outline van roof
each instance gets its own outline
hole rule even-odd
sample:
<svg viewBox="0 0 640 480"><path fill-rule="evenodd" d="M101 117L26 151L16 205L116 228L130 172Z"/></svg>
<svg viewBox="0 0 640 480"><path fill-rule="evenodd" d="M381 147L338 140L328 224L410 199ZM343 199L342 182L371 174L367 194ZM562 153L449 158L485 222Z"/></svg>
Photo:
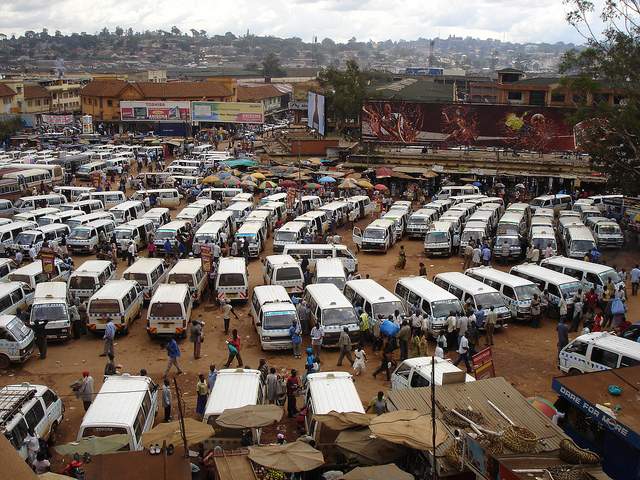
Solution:
<svg viewBox="0 0 640 480"><path fill-rule="evenodd" d="M578 280L570 276L535 264L525 263L526 264L517 265L512 268L511 271L521 271L534 277L543 280L548 281L556 285L560 285L578 282Z"/></svg>
<svg viewBox="0 0 640 480"><path fill-rule="evenodd" d="M100 227L109 224L115 224L113 220L109 218L103 218L86 223L84 226L89 227Z"/></svg>
<svg viewBox="0 0 640 480"><path fill-rule="evenodd" d="M169 272L169 275L174 274L191 274L196 272L202 268L202 263L201 259L197 258L193 258L189 259L182 259L177 262Z"/></svg>
<svg viewBox="0 0 640 480"><path fill-rule="evenodd" d="M12 271L10 274L25 275L29 276L38 274L38 273L42 272L42 260L36 260L26 265Z"/></svg>
<svg viewBox="0 0 640 480"><path fill-rule="evenodd" d="M226 210L235 211L242 211L248 208L253 208L253 205L254 206L252 202L239 201L231 204L227 207L226 206Z"/></svg>
<svg viewBox="0 0 640 480"><path fill-rule="evenodd" d="M401 301L398 297L377 282L371 279L355 279L347 282L346 285L349 286L363 297L374 300L376 303L378 302Z"/></svg>
<svg viewBox="0 0 640 480"><path fill-rule="evenodd" d="M100 211L98 212L94 212L87 214L75 217L74 218L75 221L88 223L89 222L100 219L107 218L113 219L113 214L109 212Z"/></svg>
<svg viewBox="0 0 640 480"><path fill-rule="evenodd" d="M34 295L34 299L51 298L61 299L66 299L67 295L67 282L45 282L37 284L35 290Z"/></svg>
<svg viewBox="0 0 640 480"><path fill-rule="evenodd" d="M339 258L321 258L317 259L315 268L316 272L316 278L319 276L332 276L336 275L341 276L346 276L343 263ZM321 271L323 275L320 275Z"/></svg>
<svg viewBox="0 0 640 480"><path fill-rule="evenodd" d="M209 220L204 223L196 230L195 235L202 234L208 234L217 233L225 227L225 223L217 220L213 221Z"/></svg>
<svg viewBox="0 0 640 480"><path fill-rule="evenodd" d="M129 267L123 272L123 276L128 273L147 273L151 270L155 269L160 265L164 265L164 260L160 258L154 258L142 257L137 260Z"/></svg>
<svg viewBox="0 0 640 480"><path fill-rule="evenodd" d="M231 273L236 273L240 272L244 273L246 269L246 260L242 257L221 257L219 263L218 270L218 274Z"/></svg>
<svg viewBox="0 0 640 480"><path fill-rule="evenodd" d="M286 223L281 227L280 227L279 231L288 232L298 232L302 229L307 227L307 224L303 222L297 221L290 221Z"/></svg>
<svg viewBox="0 0 640 480"><path fill-rule="evenodd" d="M410 215L410 219L414 217L429 217L433 215L434 215L434 209L430 208L424 208L424 207L415 211Z"/></svg>
<svg viewBox="0 0 640 480"><path fill-rule="evenodd" d="M245 222L240 226L236 232L236 236L241 236L245 234L257 234L260 230L263 227L264 223L256 221L249 222Z"/></svg>
<svg viewBox="0 0 640 480"><path fill-rule="evenodd" d="M126 209L137 206L143 206L143 202L136 200L128 200L112 207L108 210L113 211L126 210Z"/></svg>
<svg viewBox="0 0 640 480"><path fill-rule="evenodd" d="M456 296L423 277L419 276L413 276L409 277L403 277L399 278L397 283L399 283L420 296L427 299L431 302L458 300Z"/></svg>
<svg viewBox="0 0 640 480"><path fill-rule="evenodd" d="M336 250L347 250L347 246L343 244L285 244L284 248L285 252L288 250L294 250L298 249L307 250L322 250L326 249L331 250L335 249Z"/></svg>
<svg viewBox="0 0 640 480"><path fill-rule="evenodd" d="M213 213L207 220L207 222L216 221L223 221L223 222L229 219L233 214L234 213L228 210L218 210Z"/></svg>
<svg viewBox="0 0 640 480"><path fill-rule="evenodd" d="M640 360L640 343L605 332L597 332L579 336L574 340L578 340L607 349L612 350L623 355L631 357Z"/></svg>
<svg viewBox="0 0 640 480"><path fill-rule="evenodd" d="M188 222L184 220L174 220L158 228L158 233L159 231L168 230L178 230L182 228L186 228Z"/></svg>
<svg viewBox="0 0 640 480"><path fill-rule="evenodd" d="M430 231L448 231L451 227L453 223L453 221L445 221L440 220L432 222L431 226Z"/></svg>
<svg viewBox="0 0 640 480"><path fill-rule="evenodd" d="M0 316L0 326L4 327L8 325L9 323L18 318L16 315L11 315L3 314L1 315Z"/></svg>
<svg viewBox="0 0 640 480"><path fill-rule="evenodd" d="M22 282L16 281L10 281L8 282L0 282L0 297L2 297L9 293L14 291L26 285Z"/></svg>
<svg viewBox="0 0 640 480"><path fill-rule="evenodd" d="M253 291L255 296L261 304L266 303L288 303L292 305L289 295L284 287L280 285L262 285L260 286L256 286Z"/></svg>
<svg viewBox="0 0 640 480"><path fill-rule="evenodd" d="M313 284L307 285L306 290L314 299L321 309L328 308L353 308L351 303L337 287L337 286L331 283L322 283L318 284Z"/></svg>
<svg viewBox="0 0 640 480"><path fill-rule="evenodd" d="M226 409L243 407L243 406L256 404L258 397L258 391L260 387L260 371L239 368L237 369L224 369L219 371L213 388L209 396L205 410L204 418L220 415Z"/></svg>
<svg viewBox="0 0 640 480"><path fill-rule="evenodd" d="M467 272L471 272L488 279L513 287L532 285L531 281L522 278L494 268L489 266L479 266L467 270Z"/></svg>
<svg viewBox="0 0 640 480"><path fill-rule="evenodd" d="M533 237L542 238L555 239L555 234L553 228L548 226L531 226L531 236Z"/></svg>
<svg viewBox="0 0 640 480"><path fill-rule="evenodd" d="M287 254L282 254L278 255L270 255L266 257L266 262L270 263L273 265L281 265L292 264L298 266L297 261L291 256Z"/></svg>
<svg viewBox="0 0 640 480"><path fill-rule="evenodd" d="M313 410L315 414L326 414L332 411L341 412L353 412L364 413L362 402L355 387L353 380L352 375L346 372L320 372L307 375L307 380L313 404Z"/></svg>
<svg viewBox="0 0 640 480"><path fill-rule="evenodd" d="M100 299L106 299L121 298L127 294L129 290L137 284L137 282L133 280L108 280L107 283L92 295L91 300Z"/></svg>
<svg viewBox="0 0 640 480"><path fill-rule="evenodd" d="M394 222L383 217L384 218L374 220L370 224L366 226L364 230L373 229L386 229L394 226Z"/></svg>
<svg viewBox="0 0 640 480"><path fill-rule="evenodd" d="M185 296L189 295L189 287L187 284L179 283L171 283L167 284L160 284L151 299L150 303L154 303L163 302L182 303Z"/></svg>
<svg viewBox="0 0 640 480"><path fill-rule="evenodd" d="M541 260L541 264L547 264L570 267L574 269L594 273L597 275L615 270L611 267L606 265L583 261L578 259L570 258L563 256L555 256Z"/></svg>
<svg viewBox="0 0 640 480"><path fill-rule="evenodd" d="M584 225L572 225L567 227L568 233L571 237L571 240L587 240L595 242L593 235L590 229Z"/></svg>
<svg viewBox="0 0 640 480"><path fill-rule="evenodd" d="M502 216L499 221L498 223L520 223L520 222L524 216L525 215L521 212L515 211L511 211L507 210Z"/></svg>
<svg viewBox="0 0 640 480"><path fill-rule="evenodd" d="M169 209L165 207L155 207L148 210L148 211L143 214L143 218L148 217L162 216L164 214L169 212Z"/></svg>
<svg viewBox="0 0 640 480"><path fill-rule="evenodd" d="M442 385L443 377L444 373L450 373L459 372L462 370L456 366L448 359L442 359L434 356L435 360L435 379L431 380L437 385ZM403 361L402 363L423 373L429 378L431 378L432 368L432 357L418 357L414 357ZM474 377L466 373L465 378L465 382L475 381Z"/></svg>
<svg viewBox="0 0 640 480"><path fill-rule="evenodd" d="M473 295L483 293L490 293L497 292L497 290L464 274L461 272L444 272L436 275L436 278L441 278L449 283L458 287Z"/></svg>
<svg viewBox="0 0 640 480"><path fill-rule="evenodd" d="M151 220L149 219L142 218L138 219L135 219L125 223L126 224L120 225L122 226L126 226L130 227L135 228L146 225L147 224L152 224Z"/></svg>
<svg viewBox="0 0 640 480"><path fill-rule="evenodd" d="M139 407L142 403L151 383L151 378L124 374L120 375L106 376L102 386L82 420L81 428L93 426L124 426L128 425L132 427L137 416Z"/></svg>
<svg viewBox="0 0 640 480"><path fill-rule="evenodd" d="M87 260L80 265L72 274L72 275L76 273L83 272L93 272L98 273L102 271L107 268L112 263L108 260Z"/></svg>

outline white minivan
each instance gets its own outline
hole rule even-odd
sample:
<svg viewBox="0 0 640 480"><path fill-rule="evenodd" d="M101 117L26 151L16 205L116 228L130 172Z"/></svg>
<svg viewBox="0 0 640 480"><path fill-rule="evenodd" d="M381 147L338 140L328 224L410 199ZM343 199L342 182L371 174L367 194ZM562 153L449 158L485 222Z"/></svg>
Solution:
<svg viewBox="0 0 640 480"><path fill-rule="evenodd" d="M284 287L288 293L301 293L304 288L304 277L301 267L295 259L289 255L271 255L264 258L263 277L265 285L279 285Z"/></svg>
<svg viewBox="0 0 640 480"><path fill-rule="evenodd" d="M346 245L338 244L286 244L282 253L290 255L301 263L306 258L310 269L314 267L317 260L321 258L337 258L341 260L346 270L350 273L356 272L358 264L357 257L350 251Z"/></svg>
<svg viewBox="0 0 640 480"><path fill-rule="evenodd" d="M143 292L145 303L149 301L160 284L164 283L167 274L167 270L163 259L155 258L143 258L137 260L122 273L122 278L126 280L134 280L143 288Z"/></svg>
<svg viewBox="0 0 640 480"><path fill-rule="evenodd" d="M68 309L69 300L67 283L63 282L48 282L37 284L34 293L34 300L31 308L30 317L30 324L32 325L37 322L48 321L45 327L45 331L47 339L52 340L69 340L71 337L71 321Z"/></svg>
<svg viewBox="0 0 640 480"><path fill-rule="evenodd" d="M543 267L567 275L576 279L582 283L584 293L593 288L601 296L610 279L615 287L616 292L620 287L624 287L624 283L614 268L605 265L561 256L557 256L544 259L539 263Z"/></svg>
<svg viewBox="0 0 640 480"><path fill-rule="evenodd" d="M107 260L87 260L75 270L71 273L68 281L69 289L69 295L73 298L77 299L81 302L85 301L106 284L110 280L114 279L116 274L116 270L112 262Z"/></svg>
<svg viewBox="0 0 640 480"><path fill-rule="evenodd" d="M386 319L393 314L397 310L402 314L406 313L403 304L399 298L374 280L370 279L355 279L347 281L344 291L344 294L354 307L360 307L368 314L370 318L382 318Z"/></svg>
<svg viewBox="0 0 640 480"><path fill-rule="evenodd" d="M180 259L172 268L167 275L167 284L186 284L189 288L194 303L198 304L204 293L207 283L207 278L203 270L201 259L196 258Z"/></svg>
<svg viewBox="0 0 640 480"><path fill-rule="evenodd" d="M113 214L116 224L123 224L142 217L145 212L144 205L141 201L126 201L108 209Z"/></svg>
<svg viewBox="0 0 640 480"><path fill-rule="evenodd" d="M245 259L242 257L222 257L219 261L218 269L216 279L216 294L219 301L234 301L234 300L246 302L248 299L249 288L248 271Z"/></svg>
<svg viewBox="0 0 640 480"><path fill-rule="evenodd" d="M397 234L395 228L395 224L393 220L383 218L372 221L363 231L358 226L354 227L352 233L352 238L354 243L359 246L362 251L381 251L385 253L395 244Z"/></svg>
<svg viewBox="0 0 640 480"><path fill-rule="evenodd" d="M343 291L346 284L347 278L344 266L340 260L336 258L321 258L316 261L314 276L314 283L318 284L329 283L334 284L341 291Z"/></svg>
<svg viewBox="0 0 640 480"><path fill-rule="evenodd" d="M280 350L293 348L289 331L291 326L299 321L295 306L291 302L289 295L283 287L278 285L256 286L253 290L251 300L251 313L260 342L262 350Z"/></svg>
<svg viewBox="0 0 640 480"><path fill-rule="evenodd" d="M162 336L177 336L185 338L189 329L189 324L191 320L192 300L188 284L160 284L150 301L147 313L147 331L149 335L153 337Z"/></svg>
<svg viewBox="0 0 640 480"><path fill-rule="evenodd" d="M360 337L359 322L352 303L335 285L327 283L328 284L311 284L306 287L304 298L309 308L312 324L318 325L322 325L324 331L323 346L336 346L344 327L348 329L348 333L352 340L356 340Z"/></svg>
<svg viewBox="0 0 640 480"><path fill-rule="evenodd" d="M640 343L604 332L597 332L579 336L563 348L559 353L558 366L561 371L571 374L575 374L640 365Z"/></svg>
<svg viewBox="0 0 640 480"><path fill-rule="evenodd" d="M276 253L283 251L284 247L287 243L302 243L302 241L309 231L306 222L290 221L285 224L274 232L273 249Z"/></svg>
<svg viewBox="0 0 640 480"><path fill-rule="evenodd" d="M8 369L11 363L23 363L27 361L33 352L34 344L34 332L17 317L13 315L0 315L0 370Z"/></svg>
<svg viewBox="0 0 640 480"><path fill-rule="evenodd" d="M429 387L433 381L437 386L448 384L471 382L475 381L475 378L457 367L448 359L443 359L436 357L414 357L416 358L407 359L400 363L391 376L391 390L397 390L410 388ZM435 359L435 365L432 365L432 358ZM432 376L432 368L435 372L435 377Z"/></svg>
<svg viewBox="0 0 640 480"><path fill-rule="evenodd" d="M108 321L112 320L118 332L127 333L130 325L135 319L139 317L142 309L143 299L142 287L136 281L128 280L111 280L90 297L87 304L88 328L94 333L99 333L103 332Z"/></svg>

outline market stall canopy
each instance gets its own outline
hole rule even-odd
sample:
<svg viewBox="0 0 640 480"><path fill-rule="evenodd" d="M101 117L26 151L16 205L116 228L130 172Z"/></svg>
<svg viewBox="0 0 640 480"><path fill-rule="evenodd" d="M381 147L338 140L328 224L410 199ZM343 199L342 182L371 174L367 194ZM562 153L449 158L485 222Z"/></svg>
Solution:
<svg viewBox="0 0 640 480"><path fill-rule="evenodd" d="M266 178L265 174L264 174L260 172L254 172L250 174L250 176L257 180L265 180Z"/></svg>
<svg viewBox="0 0 640 480"><path fill-rule="evenodd" d="M391 168L385 167L380 167L375 170L375 174L377 178L389 178L393 175L393 171Z"/></svg>
<svg viewBox="0 0 640 480"><path fill-rule="evenodd" d="M298 441L280 445L253 446L249 448L249 458L257 464L273 469L291 473L295 472L310 471L324 464L324 458L321 452L315 449L306 443Z"/></svg>
<svg viewBox="0 0 640 480"><path fill-rule="evenodd" d="M368 190L373 189L373 183L372 185L369 181L361 179L362 180L357 180L357 184L361 187Z"/></svg>
<svg viewBox="0 0 640 480"><path fill-rule="evenodd" d="M358 427L368 426L373 418L375 418L375 414L366 414L358 412L341 412L331 411L326 414L315 414L314 419L328 428L336 431L340 431L351 428Z"/></svg>
<svg viewBox="0 0 640 480"><path fill-rule="evenodd" d="M148 432L142 434L142 442L145 447L156 444L161 445L165 442L168 444L178 445L182 445L181 425L179 421L173 421L175 422L161 423ZM191 418L184 418L185 433L188 445L193 445L201 442L213 436L215 431L212 426Z"/></svg>
<svg viewBox="0 0 640 480"><path fill-rule="evenodd" d="M285 188L293 188L297 186L297 184L295 181L287 179L283 180L282 179L279 183L279 186Z"/></svg>
<svg viewBox="0 0 640 480"><path fill-rule="evenodd" d="M349 178L345 178L338 186L339 189L354 189L359 188L357 183L355 179Z"/></svg>
<svg viewBox="0 0 640 480"><path fill-rule="evenodd" d="M258 187L258 188L263 189L267 189L274 188L278 187L278 184L272 181L263 181Z"/></svg>
<svg viewBox="0 0 640 480"><path fill-rule="evenodd" d="M221 162L222 164L227 166L231 168L246 167L253 167L257 165L257 164L258 163L253 160L249 159L238 159L234 160L228 160Z"/></svg>
<svg viewBox="0 0 640 480"><path fill-rule="evenodd" d="M426 450L434 447L432 440L432 420L430 415L420 413L416 411L406 410L399 410L383 414L373 419L369 427L374 435L392 443L403 445L419 450ZM436 420L436 447L448 439L448 434L443 424L438 420Z"/></svg>
<svg viewBox="0 0 640 480"><path fill-rule="evenodd" d="M414 476L400 469L394 464L389 464L385 465L382 465L366 467L357 467L341 477L341 480L414 480Z"/></svg>
<svg viewBox="0 0 640 480"><path fill-rule="evenodd" d="M373 436L369 428L362 428L360 429L351 429L340 432L337 437L335 443L348 459L356 461L359 465L377 465L394 461L406 454L406 449L400 445L394 444L380 438Z"/></svg>
<svg viewBox="0 0 640 480"><path fill-rule="evenodd" d="M336 179L332 177L328 176L323 176L318 179L319 184L320 183L335 183L336 181Z"/></svg>
<svg viewBox="0 0 640 480"><path fill-rule="evenodd" d="M432 172L431 168L424 167L406 166L398 166L392 168L393 172L403 173L408 174L421 174L423 175Z"/></svg>
<svg viewBox="0 0 640 480"><path fill-rule="evenodd" d="M321 187L323 186L317 183L310 182L310 183L305 184L304 188L308 190L315 190L323 188Z"/></svg>
<svg viewBox="0 0 640 480"><path fill-rule="evenodd" d="M117 434L103 437L89 436L78 441L56 446L54 447L57 452L62 455L72 455L76 453L80 455L87 453L91 455L96 455L114 453L130 443L130 438L128 434Z"/></svg>
<svg viewBox="0 0 640 480"><path fill-rule="evenodd" d="M216 423L223 428L237 429L248 428L254 428L263 427L278 422L282 419L283 409L276 405L263 404L265 405L247 405L242 407L226 409L216 420Z"/></svg>
<svg viewBox="0 0 640 480"><path fill-rule="evenodd" d="M386 191L390 189L386 186L387 185L382 184L376 184L374 187L375 190L380 191Z"/></svg>
<svg viewBox="0 0 640 480"><path fill-rule="evenodd" d="M247 179L243 180L242 179L241 185L244 187L256 188L258 186L255 181ZM272 181L271 183L273 183Z"/></svg>

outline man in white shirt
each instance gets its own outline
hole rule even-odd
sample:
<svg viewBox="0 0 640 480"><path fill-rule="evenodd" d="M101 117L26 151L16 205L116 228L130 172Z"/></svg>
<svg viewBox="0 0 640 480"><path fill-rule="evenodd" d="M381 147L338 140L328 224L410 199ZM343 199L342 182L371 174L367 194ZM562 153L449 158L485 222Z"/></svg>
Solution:
<svg viewBox="0 0 640 480"><path fill-rule="evenodd" d="M324 327L320 324L316 323L313 327L310 333L313 352L315 358L318 363L320 363L320 355L322 343L324 335Z"/></svg>
<svg viewBox="0 0 640 480"><path fill-rule="evenodd" d="M470 373L472 370L469 360L469 344L467 339L465 335L462 335L460 338L459 344L457 352L458 352L458 357L453 364L456 366L462 361L464 361L466 367L467 373Z"/></svg>
<svg viewBox="0 0 640 480"><path fill-rule="evenodd" d="M137 254L137 250L135 241L130 241L129 245L127 249L128 253L128 266L131 266L135 260L136 254Z"/></svg>
<svg viewBox="0 0 640 480"><path fill-rule="evenodd" d="M457 325L457 320L455 312L452 311L446 321L446 330L447 344L449 348L454 348L457 344L457 331L456 333Z"/></svg>
<svg viewBox="0 0 640 480"><path fill-rule="evenodd" d="M462 314L457 320L458 339L458 343L462 337L466 335L467 330L469 322L469 321L468 317L464 314Z"/></svg>
<svg viewBox="0 0 640 480"><path fill-rule="evenodd" d="M478 243L473 249L472 258L472 266L475 267L479 266L481 263L481 258L482 252L480 247Z"/></svg>

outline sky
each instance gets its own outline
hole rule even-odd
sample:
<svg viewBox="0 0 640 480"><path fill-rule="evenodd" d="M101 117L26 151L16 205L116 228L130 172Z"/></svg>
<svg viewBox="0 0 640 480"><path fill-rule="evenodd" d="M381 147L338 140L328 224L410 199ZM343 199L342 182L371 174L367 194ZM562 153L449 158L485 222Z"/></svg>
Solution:
<svg viewBox="0 0 640 480"><path fill-rule="evenodd" d="M162 29L168 30L174 25L183 30L195 29L205 30L210 34L223 34L228 31L240 36L248 30L253 34L283 37L298 37L310 42L316 35L319 41L326 37L343 42L353 37L360 41L372 41L443 37L451 35L498 39L515 42L563 42L583 43L583 39L565 20L567 7L562 0L232 0L70 0L0 0L0 33L21 35L25 30L40 31L46 27L52 35L56 29L66 33L79 32L96 33L105 26L112 30L118 25L126 29L130 27L137 31Z"/></svg>

